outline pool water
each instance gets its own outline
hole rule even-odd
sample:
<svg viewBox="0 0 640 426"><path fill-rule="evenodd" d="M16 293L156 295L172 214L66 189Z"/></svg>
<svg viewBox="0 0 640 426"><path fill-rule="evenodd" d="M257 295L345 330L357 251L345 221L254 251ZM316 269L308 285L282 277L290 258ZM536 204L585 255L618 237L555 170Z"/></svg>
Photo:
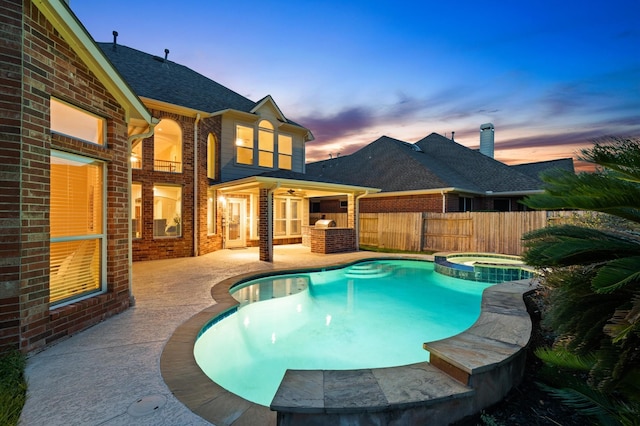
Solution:
<svg viewBox="0 0 640 426"><path fill-rule="evenodd" d="M428 361L429 355L422 347L422 343L452 336L469 328L479 316L482 291L491 284L462 280L435 273L433 263L407 260L386 260L356 264L342 269L265 278L244 283L240 289L231 289L242 304L236 312L210 325L197 340L194 349L196 362L208 377L228 390L254 403L269 406L287 369L336 370L389 367Z"/></svg>

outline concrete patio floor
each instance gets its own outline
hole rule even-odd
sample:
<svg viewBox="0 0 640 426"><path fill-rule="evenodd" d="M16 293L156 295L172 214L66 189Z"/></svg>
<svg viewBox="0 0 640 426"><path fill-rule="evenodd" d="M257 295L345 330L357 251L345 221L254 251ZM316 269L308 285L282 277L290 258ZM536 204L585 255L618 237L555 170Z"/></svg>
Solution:
<svg viewBox="0 0 640 426"><path fill-rule="evenodd" d="M234 250L223 250L195 258L185 258L133 263L133 292L136 299L136 305L126 311L54 345L30 357L27 364L28 396L21 417L21 425L106 425L207 425L211 424L193 413L172 395L162 378L160 370L160 356L167 341L178 326L205 308L215 303L211 296L211 287L224 279L249 272L336 264L363 258L390 257L384 253L359 252L324 255L310 253L309 249L300 245L274 246L274 263L259 262L257 248ZM433 256L411 256L429 259Z"/></svg>

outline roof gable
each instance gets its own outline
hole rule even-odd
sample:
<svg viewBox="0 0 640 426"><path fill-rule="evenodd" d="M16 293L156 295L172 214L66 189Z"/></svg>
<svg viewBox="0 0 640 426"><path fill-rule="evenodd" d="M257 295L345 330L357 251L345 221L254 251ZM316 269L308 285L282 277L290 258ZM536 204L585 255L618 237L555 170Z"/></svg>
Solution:
<svg viewBox="0 0 640 426"><path fill-rule="evenodd" d="M416 143L431 160L431 164L446 168L447 179L454 187L464 187L463 184L470 188L474 188L483 192L511 192L537 190L541 188L537 180L519 172L511 167L479 152L466 147L436 133L432 133Z"/></svg>
<svg viewBox="0 0 640 426"><path fill-rule="evenodd" d="M60 34L98 79L120 104L125 110L129 118L140 120L151 124L154 120L142 102L105 56L99 47L69 7L67 3L60 0L42 0L34 3L47 19Z"/></svg>
<svg viewBox="0 0 640 426"><path fill-rule="evenodd" d="M563 158L565 159L560 159L537 162L514 165L510 167L537 180L542 184L544 183L540 177L541 173L548 172L554 170L565 170L573 173L575 172L573 160L572 158Z"/></svg>
<svg viewBox="0 0 640 426"><path fill-rule="evenodd" d="M411 144L388 137L383 136L353 154L319 162L306 164L306 170L307 174L360 185L381 188L384 192L425 189L447 186L446 182L430 170L422 166L416 156L423 154L416 151Z"/></svg>
<svg viewBox="0 0 640 426"><path fill-rule="evenodd" d="M381 188L383 192L442 189L449 188L478 193L495 192L512 192L536 190L540 188L539 182L502 163L435 133L433 133L417 143L413 144L384 136L348 156L306 164L307 174L355 184Z"/></svg>
<svg viewBox="0 0 640 426"><path fill-rule="evenodd" d="M254 107L249 111L252 113L258 113L261 109L266 108L270 108L274 113L277 119L282 122L287 122L286 118L271 96L272 95L268 95L256 103Z"/></svg>

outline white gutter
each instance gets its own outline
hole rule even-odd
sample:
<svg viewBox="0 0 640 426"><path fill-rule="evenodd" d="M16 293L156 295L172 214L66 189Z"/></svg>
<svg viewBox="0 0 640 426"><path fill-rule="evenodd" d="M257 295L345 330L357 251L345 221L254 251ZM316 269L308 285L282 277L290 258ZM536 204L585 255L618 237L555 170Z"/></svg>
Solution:
<svg viewBox="0 0 640 426"><path fill-rule="evenodd" d="M194 170L193 211L193 253L194 257L198 256L198 208L198 137L198 125L201 119L200 113L197 113L194 123ZM184 222L182 230L184 233Z"/></svg>
<svg viewBox="0 0 640 426"><path fill-rule="evenodd" d="M360 199L368 195L370 191L366 190L365 193L355 197L355 204L354 208L355 212L355 235L356 251L359 251L359 203Z"/></svg>
<svg viewBox="0 0 640 426"><path fill-rule="evenodd" d="M127 182L129 195L128 200L128 211L127 215L128 221L128 234L127 238L128 244L128 284L129 302L130 306L135 306L135 296L133 295L132 282L132 238L131 196L132 178L132 170L130 158L127 158L128 167ZM128 136L128 155L131 156L131 147L134 140L147 138L153 135L155 126L157 125L159 121L152 117L149 130L145 133Z"/></svg>
<svg viewBox="0 0 640 426"><path fill-rule="evenodd" d="M530 195L544 193L544 190L540 189L541 190L536 190L516 191L498 192L486 191L485 195L490 196L511 196L526 195Z"/></svg>

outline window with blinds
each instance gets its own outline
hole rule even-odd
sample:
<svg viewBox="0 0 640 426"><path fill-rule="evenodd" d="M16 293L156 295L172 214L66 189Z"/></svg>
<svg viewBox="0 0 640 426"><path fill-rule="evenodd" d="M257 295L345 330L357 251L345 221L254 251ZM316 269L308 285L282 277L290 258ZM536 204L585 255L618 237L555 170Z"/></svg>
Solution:
<svg viewBox="0 0 640 426"><path fill-rule="evenodd" d="M52 151L51 160L51 176L50 223L51 229L50 256L50 303L56 306L102 290L102 267L104 263L103 243L104 239L104 198L105 184L103 163L92 159L56 151Z"/></svg>

